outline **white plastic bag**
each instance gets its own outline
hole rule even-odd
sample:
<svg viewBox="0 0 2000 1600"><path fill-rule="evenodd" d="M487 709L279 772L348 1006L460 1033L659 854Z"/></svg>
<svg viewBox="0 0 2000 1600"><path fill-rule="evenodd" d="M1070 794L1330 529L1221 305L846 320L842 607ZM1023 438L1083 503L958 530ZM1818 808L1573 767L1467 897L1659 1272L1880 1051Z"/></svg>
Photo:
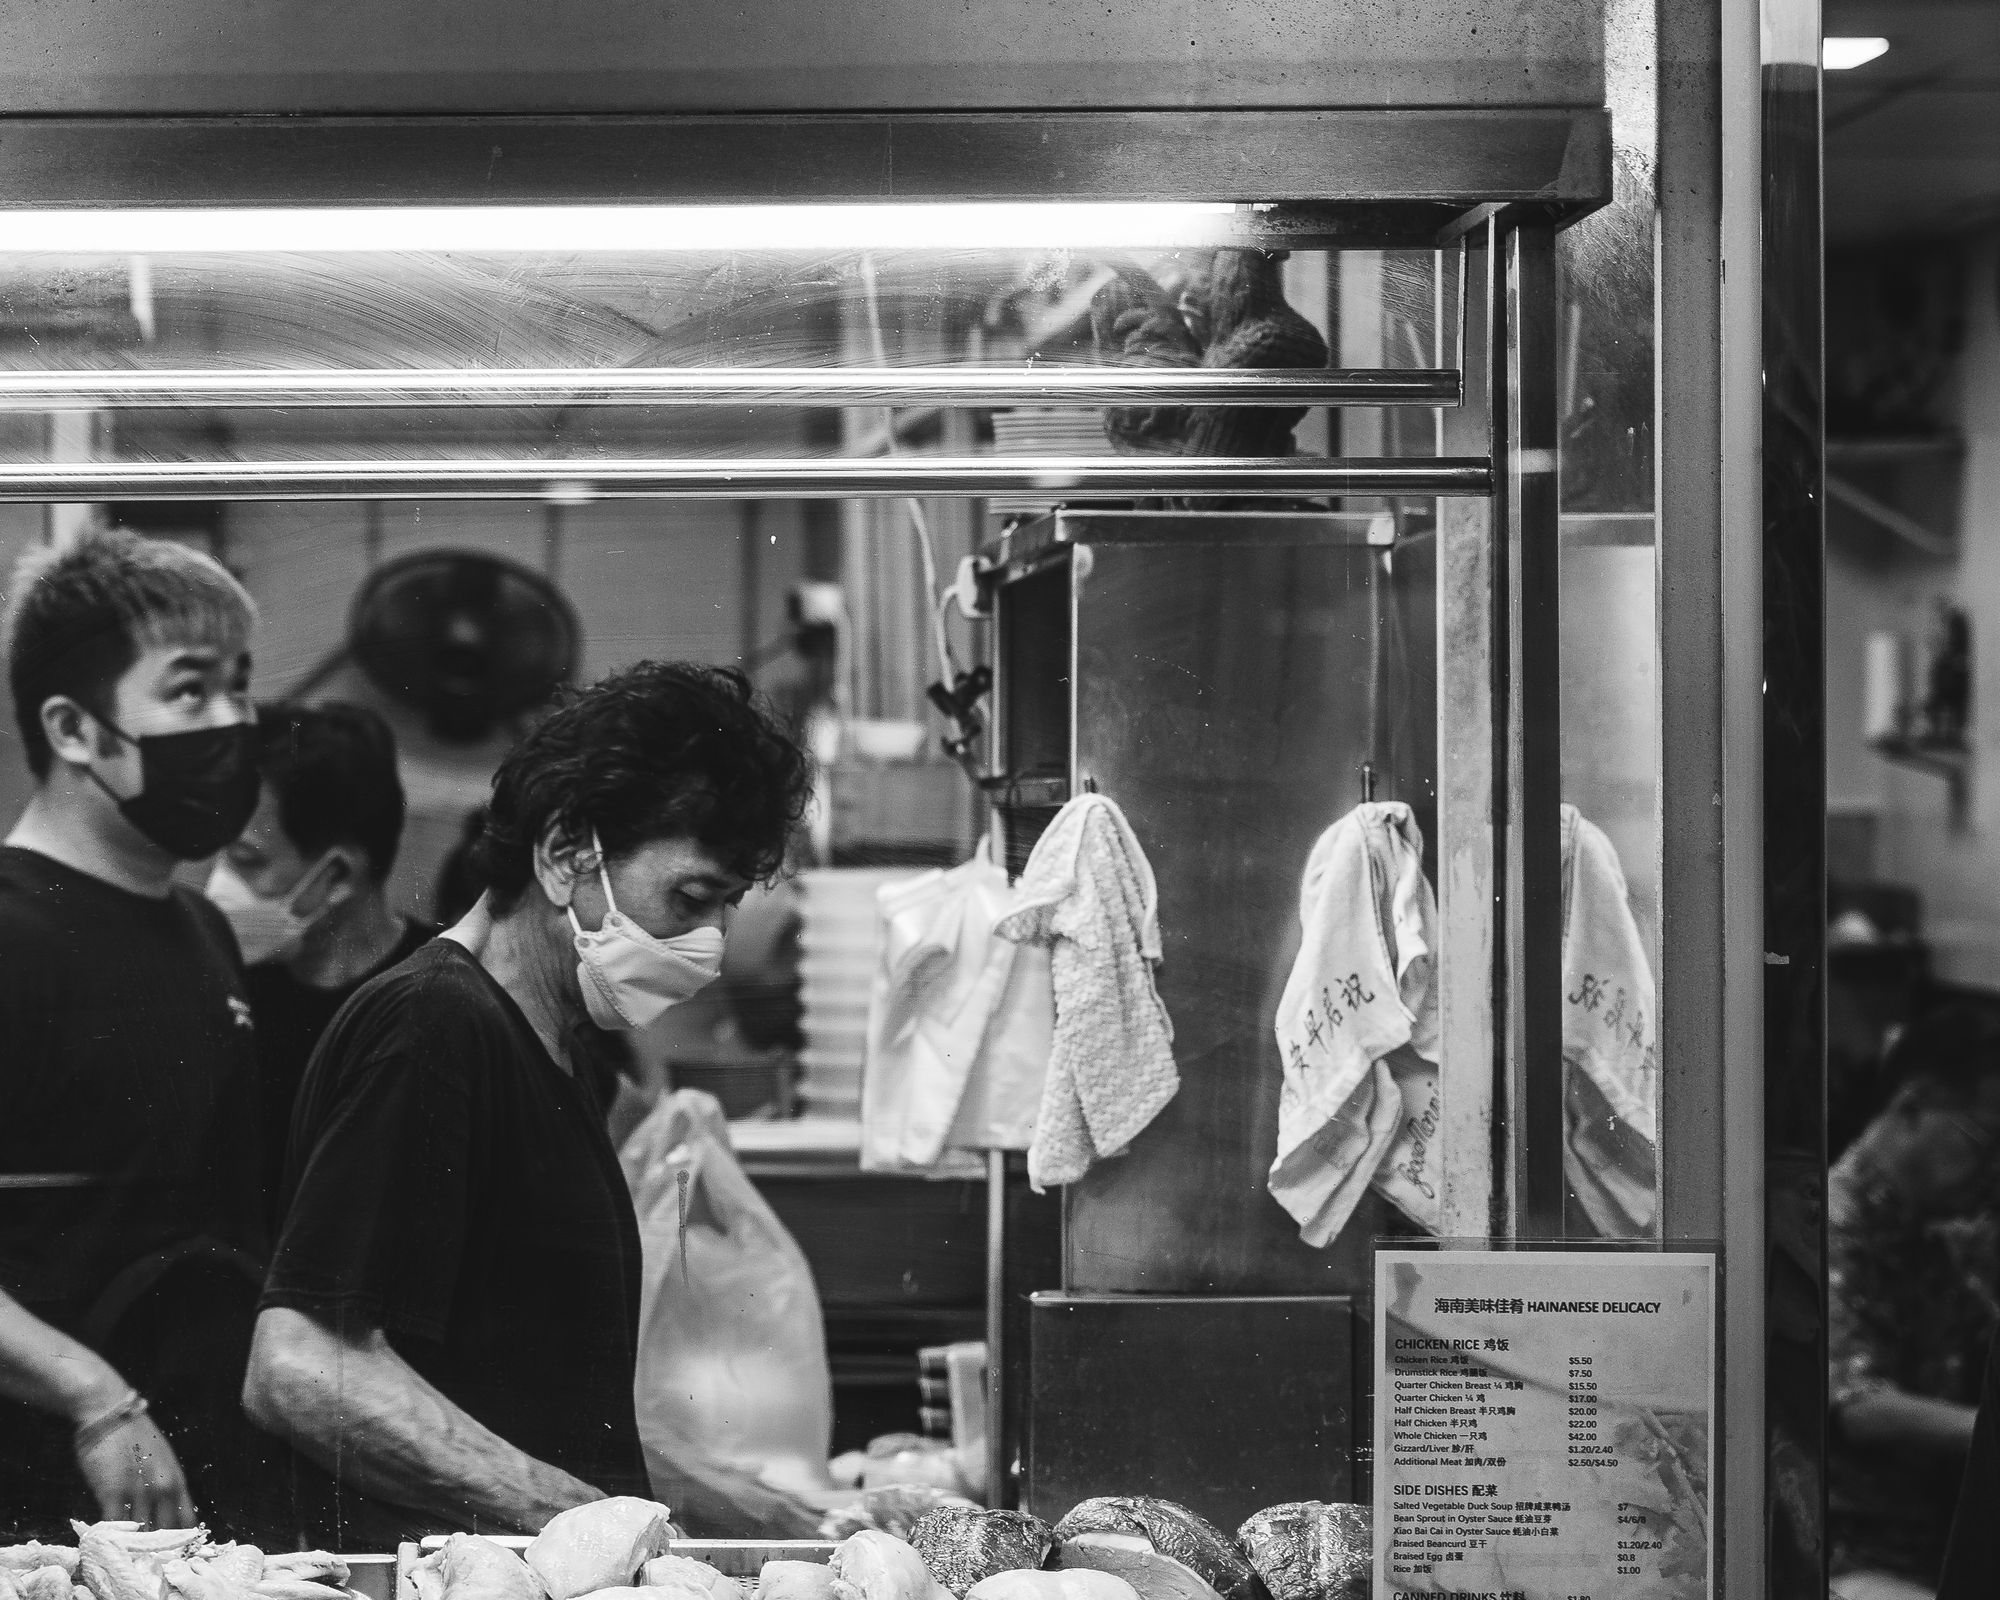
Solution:
<svg viewBox="0 0 2000 1600"><path fill-rule="evenodd" d="M971 859L948 871L935 871L876 891L881 950L871 990L862 1109L861 1166L868 1171L927 1170L944 1176L967 1151L1029 1147L1054 1033L1054 999L1049 950L998 938L994 927L1012 904L1007 877L984 845Z"/></svg>
<svg viewBox="0 0 2000 1600"><path fill-rule="evenodd" d="M635 1396L638 1427L652 1471L658 1458L685 1471L691 1442L707 1458L799 1495L832 1486L827 1471L832 1419L831 1383L820 1303L809 1265L798 1245L744 1173L729 1148L726 1124L715 1097L688 1089L665 1096L628 1138L620 1152L639 1221L644 1260Z"/></svg>

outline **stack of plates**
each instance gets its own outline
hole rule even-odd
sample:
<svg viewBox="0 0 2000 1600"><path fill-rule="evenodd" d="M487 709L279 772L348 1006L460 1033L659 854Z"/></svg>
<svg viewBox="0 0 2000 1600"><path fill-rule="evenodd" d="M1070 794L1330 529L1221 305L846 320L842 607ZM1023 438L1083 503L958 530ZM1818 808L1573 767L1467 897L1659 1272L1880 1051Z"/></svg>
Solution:
<svg viewBox="0 0 2000 1600"><path fill-rule="evenodd" d="M993 453L997 456L1103 456L1113 453L1104 433L1104 416L1101 410L1069 408L1020 407L991 413L994 436ZM1062 496L1055 494L1044 496L999 496L988 500L989 511L996 515L1038 514L1051 510Z"/></svg>
<svg viewBox="0 0 2000 1600"><path fill-rule="evenodd" d="M866 1045L869 999L879 951L880 933L875 896L880 887L918 875L910 869L839 868L804 871L798 878L801 902L802 1066L800 1097L808 1114L853 1116L859 1113Z"/></svg>

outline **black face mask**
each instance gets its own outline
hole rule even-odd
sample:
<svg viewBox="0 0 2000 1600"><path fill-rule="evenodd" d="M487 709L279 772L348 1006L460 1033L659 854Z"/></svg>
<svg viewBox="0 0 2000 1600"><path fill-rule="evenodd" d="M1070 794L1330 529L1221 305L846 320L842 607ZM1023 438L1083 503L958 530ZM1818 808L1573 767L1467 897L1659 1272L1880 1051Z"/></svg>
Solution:
<svg viewBox="0 0 2000 1600"><path fill-rule="evenodd" d="M256 726L252 722L134 738L101 717L101 724L141 753L142 792L126 800L112 795L124 817L155 845L184 861L209 857L239 836L255 810L261 788L256 759ZM110 792L92 769L93 780Z"/></svg>

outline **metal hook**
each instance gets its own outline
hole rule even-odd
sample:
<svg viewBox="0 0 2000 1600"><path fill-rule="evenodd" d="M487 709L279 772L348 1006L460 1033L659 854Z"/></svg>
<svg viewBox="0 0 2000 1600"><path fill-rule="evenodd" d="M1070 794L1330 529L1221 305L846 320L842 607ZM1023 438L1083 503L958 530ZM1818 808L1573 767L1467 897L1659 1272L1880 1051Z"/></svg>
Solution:
<svg viewBox="0 0 2000 1600"><path fill-rule="evenodd" d="M1372 763L1364 762L1360 769L1363 803L1372 803L1375 798L1375 770Z"/></svg>

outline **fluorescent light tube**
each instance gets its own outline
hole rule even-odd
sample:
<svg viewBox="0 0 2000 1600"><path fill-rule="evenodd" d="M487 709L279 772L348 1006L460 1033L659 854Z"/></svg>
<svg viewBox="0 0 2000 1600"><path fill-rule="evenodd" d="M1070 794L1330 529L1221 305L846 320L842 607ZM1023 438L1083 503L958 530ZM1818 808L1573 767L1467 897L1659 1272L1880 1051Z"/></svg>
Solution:
<svg viewBox="0 0 2000 1600"><path fill-rule="evenodd" d="M1882 37L1858 36L1827 36L1822 41L1822 63L1825 71L1842 71L1857 68L1882 56L1889 49L1889 41Z"/></svg>
<svg viewBox="0 0 2000 1600"><path fill-rule="evenodd" d="M1203 246L1246 241L1256 208L1226 203L941 203L933 204L513 206L60 210L0 210L0 251L135 255L292 252L313 253L398 252L525 253L1077 248Z"/></svg>

